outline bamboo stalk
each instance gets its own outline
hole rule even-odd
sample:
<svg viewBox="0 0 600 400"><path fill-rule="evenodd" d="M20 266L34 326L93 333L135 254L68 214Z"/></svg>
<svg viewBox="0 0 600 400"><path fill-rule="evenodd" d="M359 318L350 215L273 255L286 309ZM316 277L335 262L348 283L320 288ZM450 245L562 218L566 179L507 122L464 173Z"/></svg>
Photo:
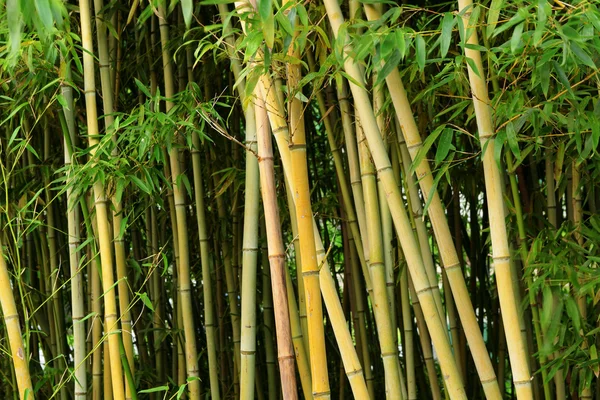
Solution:
<svg viewBox="0 0 600 400"><path fill-rule="evenodd" d="M431 192L433 185L433 177L428 163L425 156L415 169L423 194L424 200L430 202L428 210L443 264L447 274L460 318L465 329L465 333L483 386L488 398L499 399L500 395L498 384L495 380L495 374L481 332L477 327L477 322L460 267L460 263L452 239L442 203L437 191ZM422 145L421 138L398 70L394 68L386 78L387 85L408 149L413 161ZM365 4L365 10L369 20L379 19L382 14L373 7Z"/></svg>
<svg viewBox="0 0 600 400"><path fill-rule="evenodd" d="M270 133L265 105L259 101L255 108L257 125L258 159L260 174L261 190L264 210L271 277L271 284L274 301L274 308L281 382L284 399L297 399L296 379L293 360L294 356L289 321L289 311L287 303L286 285L284 272L285 266L285 251L282 239L281 228L277 206L273 162L273 156Z"/></svg>
<svg viewBox="0 0 600 400"><path fill-rule="evenodd" d="M80 266L80 253L78 249L80 242L80 215L71 185L68 185L66 194L67 206L69 259L71 278L71 296L72 306L74 373L75 380L74 385L74 394L75 400L84 400L87 396L87 377L85 365L86 351L86 344L85 325L82 321L85 315L83 279L83 266ZM66 103L63 109L67 130L64 134L64 161L67 168L67 181L71 181L70 167L72 163L73 145L76 139L74 105L72 89L68 84L61 84L61 91ZM71 69L68 62L63 61L62 70L67 81L71 81Z"/></svg>
<svg viewBox="0 0 600 400"><path fill-rule="evenodd" d="M169 157L172 179L174 203L177 223L179 256L178 271L178 278L181 306L183 314L183 318L185 341L185 349L189 394L192 400L200 399L200 387L195 330L192 309L192 301L191 294L192 286L190 274L186 206L185 197L185 189L181 180L184 175L181 171L179 149L178 145L174 143L169 152ZM175 94L173 79L173 69L167 45L169 40L169 29L164 1L160 1L158 7L158 14L165 85L166 105L166 113L170 111L173 106L173 98ZM219 400L218 384L216 380L211 379L211 391L213 399ZM203 271L204 288L210 287L210 274L204 274L204 264ZM215 367L215 357L209 350L209 364L211 369ZM195 187L199 176L199 171L195 171L194 176ZM205 308L212 306L205 298Z"/></svg>
<svg viewBox="0 0 600 400"><path fill-rule="evenodd" d="M102 267L102 280L109 349L113 362L110 370L112 377L112 388L116 400L125 399L122 367L119 358L119 324L117 318L117 307L114 286L114 280L111 244L106 196L102 182L96 181L94 185L94 200L100 248L100 255ZM98 123L96 101L92 34L91 25L91 14L88 0L80 0L81 28L82 43L84 50L83 60L84 74L84 84L88 133L88 140L91 158L94 158L98 141Z"/></svg>
<svg viewBox="0 0 600 400"><path fill-rule="evenodd" d="M365 204L369 242L369 270L373 285L373 295L371 299L374 312L381 349L381 355L384 364L386 391L388 397L399 399L403 398L400 384L401 380L397 349L393 332L390 306L388 298L383 248L381 224L375 169L371 161L368 147L362 129L357 129L357 136L361 167L361 174Z"/></svg>
<svg viewBox="0 0 600 400"><path fill-rule="evenodd" d="M367 392L361 367L349 333L335 285L325 255L325 251L313 216L311 214L318 265L321 265L319 275L322 294L340 351L345 370L355 397L366 398ZM277 142L287 182L293 191L293 182L291 178L291 158L288 144L289 136L286 122L282 116L284 114L278 101L274 84L267 76L263 75L258 84L266 101L270 124ZM311 357L311 363L315 362Z"/></svg>
<svg viewBox="0 0 600 400"><path fill-rule="evenodd" d="M0 241L0 306L1 306L7 333L14 372L20 400L29 399L33 399L35 395L33 389L28 362L28 358L21 334L21 330L19 317L10 281L10 277L4 255L3 245Z"/></svg>
<svg viewBox="0 0 600 400"><path fill-rule="evenodd" d="M441 322L433 296L412 230L402 202L400 192L394 178L389 159L386 153L367 92L364 88L364 80L357 65L349 56L344 63L344 69L355 82L350 85L355 102L360 105L358 109L360 118L377 171L385 190L393 220L405 254L417 293L425 312L432 336L433 342L440 357L440 362L446 381L450 398L465 398L465 394L457 367L452 355L446 332ZM344 21L339 5L335 1L325 0L325 6L334 34L337 36ZM345 51L351 51L351 46L347 45ZM347 43L347 36L343 40Z"/></svg>
<svg viewBox="0 0 600 400"><path fill-rule="evenodd" d="M491 111L486 83L483 79L484 71L479 50L471 48L465 48L465 55L472 60L477 69L477 73L469 64L468 71L481 146L484 151L483 160L492 245L495 272L502 315L513 375L518 400L533 398L533 394L526 347L521 334L519 321L518 306L515 302L513 283L510 265L510 258L503 202L503 187L502 174L494 157L495 141L495 133L492 122ZM477 46L478 42L476 30L468 26L473 4L471 0L459 0L458 4L468 34L467 43Z"/></svg>
<svg viewBox="0 0 600 400"><path fill-rule="evenodd" d="M123 221L123 213L122 204L112 197L113 211L113 236L118 285L120 319L122 327L122 334L124 346L130 368L134 374L133 344L129 295L129 289L127 279L127 272L125 246L121 233ZM117 135L112 133L114 119L113 92L111 82L110 64L107 44L106 24L104 20L104 0L94 0L95 16L97 30L98 53L103 102L105 129L106 134L111 132L111 139L115 145L111 156L117 158L118 154L116 145ZM129 383L125 380L125 393L126 399L131 399L135 388L130 388Z"/></svg>

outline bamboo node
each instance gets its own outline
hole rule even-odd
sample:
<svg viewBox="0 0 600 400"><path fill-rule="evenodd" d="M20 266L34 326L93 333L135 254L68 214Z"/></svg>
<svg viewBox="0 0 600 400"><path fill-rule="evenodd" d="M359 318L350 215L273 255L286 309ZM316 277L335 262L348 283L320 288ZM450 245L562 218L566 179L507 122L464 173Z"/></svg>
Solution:
<svg viewBox="0 0 600 400"><path fill-rule="evenodd" d="M363 372L361 368L354 370L346 373L346 376L349 378L356 375L361 374L361 376Z"/></svg>
<svg viewBox="0 0 600 400"><path fill-rule="evenodd" d="M285 257L285 253L280 253L278 254L272 254L267 257L270 259L286 258Z"/></svg>
<svg viewBox="0 0 600 400"><path fill-rule="evenodd" d="M460 262L457 262L446 266L444 266L444 269L447 271L455 269L460 267Z"/></svg>
<svg viewBox="0 0 600 400"><path fill-rule="evenodd" d="M514 381L514 385L517 386L527 386L531 385L531 381L533 378L531 377L530 379L521 381Z"/></svg>

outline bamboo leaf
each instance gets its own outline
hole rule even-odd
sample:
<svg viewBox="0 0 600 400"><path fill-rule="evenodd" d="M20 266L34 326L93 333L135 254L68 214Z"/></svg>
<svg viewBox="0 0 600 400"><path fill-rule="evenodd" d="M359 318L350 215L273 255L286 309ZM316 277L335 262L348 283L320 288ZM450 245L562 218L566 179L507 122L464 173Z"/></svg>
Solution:
<svg viewBox="0 0 600 400"><path fill-rule="evenodd" d="M488 38L492 35L499 19L500 11L502 8L504 0L492 0L488 13L487 23L486 34Z"/></svg>
<svg viewBox="0 0 600 400"><path fill-rule="evenodd" d="M451 149L454 149L454 146L452 145L452 141L454 133L453 129L447 128L443 130L443 131L440 137L435 157L436 164L438 164L444 160L448 154Z"/></svg>
<svg viewBox="0 0 600 400"><path fill-rule="evenodd" d="M375 84L376 86L382 83L389 74L395 69L396 69L401 59L401 55L399 50L395 49L391 55L386 61L385 65L381 69L377 75L376 83Z"/></svg>
<svg viewBox="0 0 600 400"><path fill-rule="evenodd" d="M190 28L193 14L193 1L191 0L181 0L181 6L185 24L187 29L189 29Z"/></svg>
<svg viewBox="0 0 600 400"><path fill-rule="evenodd" d="M154 311L154 308L151 301L148 296L147 293L143 292L142 293L138 292L136 292L136 296L137 294L138 296L147 308L148 308L152 311Z"/></svg>
<svg viewBox="0 0 600 400"><path fill-rule="evenodd" d="M555 61L553 61L553 66L558 76L558 79L568 92L568 93L572 95L573 93L569 80L566 74L560 65Z"/></svg>
<svg viewBox="0 0 600 400"><path fill-rule="evenodd" d="M578 308L577 304L571 296L567 296L565 300L566 310L567 314L573 323L573 324L578 335L581 328L581 319Z"/></svg>
<svg viewBox="0 0 600 400"><path fill-rule="evenodd" d="M442 124L435 129L425 140L422 145L419 149L411 165L411 169L410 173L413 174L417 167L421 162L426 155L433 144L446 127L446 125Z"/></svg>
<svg viewBox="0 0 600 400"><path fill-rule="evenodd" d="M574 42L570 42L570 48L577 58L587 66L591 68L596 69L596 65L592 59L578 44Z"/></svg>
<svg viewBox="0 0 600 400"><path fill-rule="evenodd" d="M513 34L511 38L511 51L514 55L516 53L521 43L521 39L524 27L524 22L522 22L516 26L513 32Z"/></svg>
<svg viewBox="0 0 600 400"><path fill-rule="evenodd" d="M440 47L441 57L443 58L447 55L450 45L452 37L452 31L454 24L454 16L450 13L445 13L442 22L441 37Z"/></svg>
<svg viewBox="0 0 600 400"><path fill-rule="evenodd" d="M425 65L426 61L426 44L424 39L421 35L417 35L416 38L416 53L417 63L421 72L425 71L424 70Z"/></svg>
<svg viewBox="0 0 600 400"><path fill-rule="evenodd" d="M166 386L160 386L148 389L141 390L137 393L152 393L164 391L168 391L169 389L169 387L165 385Z"/></svg>

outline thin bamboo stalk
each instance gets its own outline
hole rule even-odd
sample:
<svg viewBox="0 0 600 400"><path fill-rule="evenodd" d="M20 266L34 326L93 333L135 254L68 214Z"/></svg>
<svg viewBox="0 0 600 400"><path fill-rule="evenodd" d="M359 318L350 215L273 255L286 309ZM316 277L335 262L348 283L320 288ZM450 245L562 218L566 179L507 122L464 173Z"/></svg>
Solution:
<svg viewBox="0 0 600 400"><path fill-rule="evenodd" d="M68 184L66 195L67 206L69 259L71 278L71 293L73 329L74 383L74 394L75 400L84 400L87 396L87 377L85 365L86 351L86 344L85 325L82 321L85 315L83 279L83 266L80 266L80 252L78 248L80 244L80 214L73 193L72 187ZM70 167L72 163L73 145L76 139L74 105L72 89L68 84L61 84L61 92L65 101L63 108L67 130L64 134L64 161L67 168L67 182L71 181ZM71 81L71 70L68 62L63 61L62 68L66 80Z"/></svg>
<svg viewBox="0 0 600 400"><path fill-rule="evenodd" d="M268 252L265 239L262 251L262 268L263 266L262 281L263 285L262 288L263 294L262 298L263 314L263 331L265 355L265 359L267 374L268 396L269 400L276 400L277 396L276 366L277 362L276 360L274 340L275 326L272 290L271 285L271 278ZM262 232L264 236L266 240L266 232ZM259 385L256 390L260 391ZM254 377L259 377L256 373Z"/></svg>
<svg viewBox="0 0 600 400"><path fill-rule="evenodd" d="M172 178L174 203L177 223L179 256L178 273L178 278L180 297L184 328L186 364L190 399L195 400L200 399L200 386L195 329L192 311L192 301L191 294L192 286L190 273L185 192L182 180L183 175L180 164L180 150L175 142L169 152L169 158ZM164 77L165 82L166 108L167 113L173 108L173 98L175 94L173 79L173 69L170 55L168 50L169 32L165 2L160 0L158 7L158 14L161 42ZM211 379L211 390L213 399L219 400L218 383ZM210 276L203 273L204 287L210 287ZM215 367L214 361L209 351L209 364L211 369ZM199 171L195 171L194 176L195 183L199 176ZM205 308L211 305L205 300Z"/></svg>

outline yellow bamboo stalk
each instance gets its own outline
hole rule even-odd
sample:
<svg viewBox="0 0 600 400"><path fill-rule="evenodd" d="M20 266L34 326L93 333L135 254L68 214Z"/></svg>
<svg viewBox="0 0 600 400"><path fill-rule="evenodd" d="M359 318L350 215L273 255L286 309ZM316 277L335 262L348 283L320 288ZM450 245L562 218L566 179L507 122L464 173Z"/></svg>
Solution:
<svg viewBox="0 0 600 400"><path fill-rule="evenodd" d="M121 400L125 397L122 367L119 354L119 325L117 317L117 306L115 297L111 237L108 215L106 194L102 182L98 181L93 184L94 192L94 199L102 268L102 280L105 309L105 317L107 325L108 345L111 357L113 361L111 366L112 384L113 392L116 400ZM91 149L90 156L94 158L99 135L96 101L93 47L90 6L88 0L80 0L81 29L82 43L84 51L83 57L84 71L84 86L86 105L86 113L88 129L88 142Z"/></svg>
<svg viewBox="0 0 600 400"><path fill-rule="evenodd" d="M483 78L485 74L479 50L471 48L465 48L465 55L472 60L476 68L477 72L468 64L468 72L472 93L481 147L485 150L483 157L487 202L489 214L492 248L498 292L514 382L518 400L533 399L533 393L528 358L526 351L527 347L520 332L518 305L515 301L513 281L510 265L510 255L505 220L503 196L503 180L501 171L494 157L495 141L495 132L493 126L487 84ZM471 32L467 39L467 43L476 46L478 45L476 29L468 26L473 4L471 0L459 0L458 4L467 32Z"/></svg>
<svg viewBox="0 0 600 400"><path fill-rule="evenodd" d="M314 233L312 223L312 210L310 200L310 192L308 178L308 169L306 155L306 140L302 104L295 96L290 103L290 128L289 145L292 165L293 193L295 199L302 263L302 278L304 282L308 325L309 352L310 352L313 393L314 398L330 398L330 393L325 346L322 304L320 293L319 274L316 252ZM296 84L300 79L299 72L295 69L288 69L288 81ZM283 123L280 127L287 128Z"/></svg>
<svg viewBox="0 0 600 400"><path fill-rule="evenodd" d="M28 358L21 334L19 317L10 281L10 278L3 250L3 245L0 241L0 306L1 306L7 333L14 370L20 400L33 399L34 395L28 363Z"/></svg>
<svg viewBox="0 0 600 400"><path fill-rule="evenodd" d="M303 392L305 399L312 399L312 383L308 353L306 350L307 346L307 342L303 336L303 334L297 301L294 292L292 281L288 269L286 269L286 278L288 299L288 303L290 311L290 321L292 333L292 338L295 351L298 370L301 380ZM301 266L299 267L301 260L299 252L299 244L297 241L298 234L296 214L292 193L290 189L290 185L286 184L286 192L291 223L295 249L297 271L301 271ZM300 284L297 291L301 290ZM298 279L298 283L302 281L302 279Z"/></svg>

